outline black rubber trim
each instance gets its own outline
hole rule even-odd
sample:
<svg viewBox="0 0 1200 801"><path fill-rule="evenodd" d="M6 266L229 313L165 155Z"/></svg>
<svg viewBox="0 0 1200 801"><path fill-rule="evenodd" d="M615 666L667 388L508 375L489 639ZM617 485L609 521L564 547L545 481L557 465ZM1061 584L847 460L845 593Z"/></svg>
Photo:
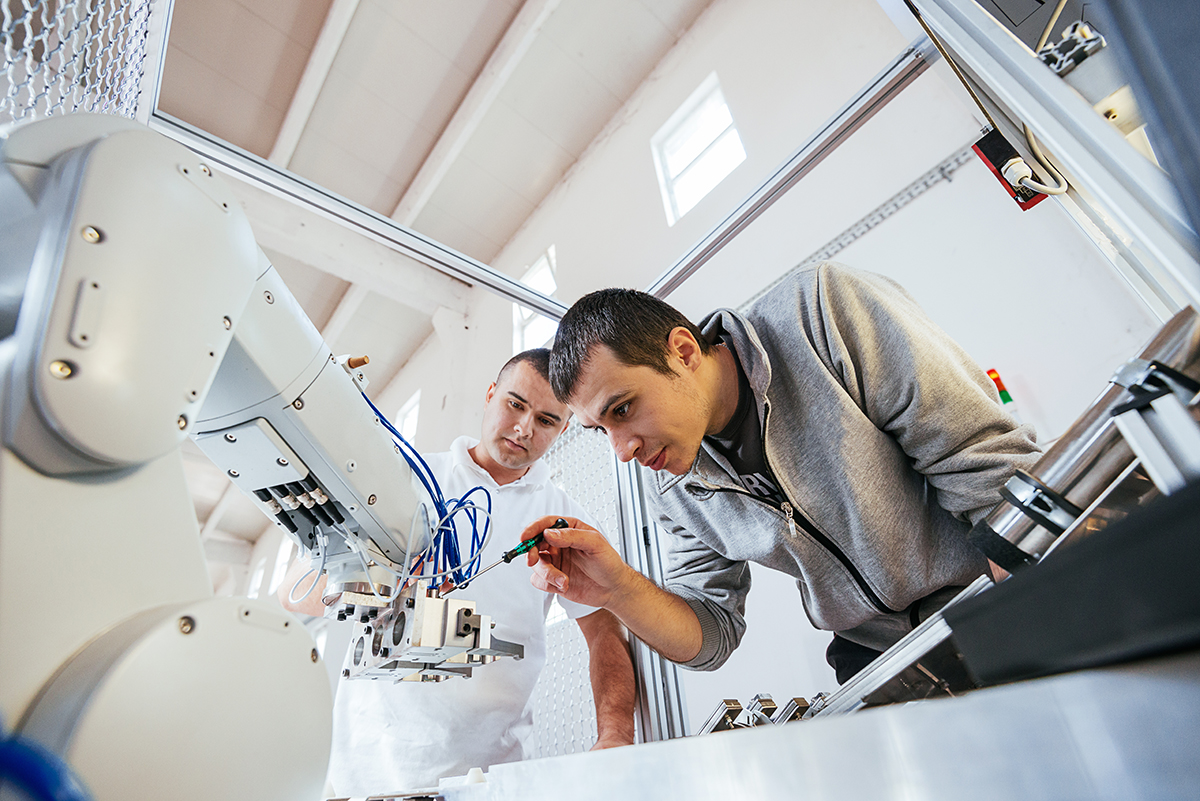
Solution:
<svg viewBox="0 0 1200 801"><path fill-rule="evenodd" d="M1172 390L1168 387L1163 387L1152 391L1136 392L1131 400L1124 403L1112 409L1110 416L1115 417L1130 411L1143 409L1149 406L1154 401L1162 397L1172 394Z"/></svg>
<svg viewBox="0 0 1200 801"><path fill-rule="evenodd" d="M1200 393L1200 383L1191 377L1174 368L1155 360L1150 362L1153 370L1167 376L1185 388L1194 393Z"/></svg>
<svg viewBox="0 0 1200 801"><path fill-rule="evenodd" d="M968 540L987 556L991 560L1010 573L1015 573L1029 566L1036 564L1035 558L993 531L986 521L982 520L973 527L968 534Z"/></svg>
<svg viewBox="0 0 1200 801"><path fill-rule="evenodd" d="M1054 522L1029 505L1025 503L1009 490L1006 486L1001 486L1000 491L1001 496L1016 509L1048 530L1056 535L1061 535L1066 529Z"/></svg>
<svg viewBox="0 0 1200 801"><path fill-rule="evenodd" d="M1040 490L1042 494L1050 498L1057 505L1065 511L1077 518L1083 514L1084 510L1071 502L1067 498L1043 483L1040 479L1024 470L1017 469L1016 473L1023 478L1026 482Z"/></svg>

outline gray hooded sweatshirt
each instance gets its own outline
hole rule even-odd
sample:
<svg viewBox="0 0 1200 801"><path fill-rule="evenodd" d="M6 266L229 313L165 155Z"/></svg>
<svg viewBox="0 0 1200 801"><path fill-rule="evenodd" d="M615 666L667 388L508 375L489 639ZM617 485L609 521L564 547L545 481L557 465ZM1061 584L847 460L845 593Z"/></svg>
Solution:
<svg viewBox="0 0 1200 801"><path fill-rule="evenodd" d="M795 577L806 613L813 625L873 648L886 649L957 589L987 571L986 558L965 539L968 529L1000 500L999 489L1017 468L1029 469L1039 456L1031 426L1020 426L1002 409L993 382L946 333L936 326L899 285L881 276L827 263L797 272L753 304L745 317L726 309L711 314L700 326L711 342L727 333L754 394L768 466L788 500L777 508L745 492L728 462L705 441L687 475L656 474L658 495L651 500L666 536L666 588L684 599L697 614L703 633L702 651L685 666L708 671L720 667L738 645L745 628L744 607L751 580L747 562L756 562Z"/></svg>

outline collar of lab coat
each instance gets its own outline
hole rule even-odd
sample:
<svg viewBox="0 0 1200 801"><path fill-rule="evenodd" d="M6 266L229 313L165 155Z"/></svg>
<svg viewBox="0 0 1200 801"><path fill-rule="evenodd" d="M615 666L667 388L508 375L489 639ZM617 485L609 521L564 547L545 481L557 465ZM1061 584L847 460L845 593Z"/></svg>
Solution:
<svg viewBox="0 0 1200 801"><path fill-rule="evenodd" d="M479 483L490 491L524 487L538 489L550 481L551 470L542 459L537 460L522 477L513 482L502 486L498 485L488 472L475 462L468 450L480 443L477 438L462 436L453 441L450 450L455 470L465 470L475 477Z"/></svg>

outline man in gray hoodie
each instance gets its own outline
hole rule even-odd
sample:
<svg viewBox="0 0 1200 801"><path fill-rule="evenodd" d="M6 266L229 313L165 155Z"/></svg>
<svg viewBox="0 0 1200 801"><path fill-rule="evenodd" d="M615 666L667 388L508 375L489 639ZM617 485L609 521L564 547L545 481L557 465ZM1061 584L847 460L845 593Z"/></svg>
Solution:
<svg viewBox="0 0 1200 801"><path fill-rule="evenodd" d="M826 656L843 682L978 576L995 568L966 538L968 530L1000 500L999 489L1017 468L1029 468L1039 455L1032 431L1003 412L993 383L896 283L880 276L826 263L794 274L755 303L744 316L720 309L696 326L660 299L630 290L601 290L579 300L561 321L551 359L551 386L585 426L605 432L619 458L656 470L657 490L650 499L666 536L667 576L661 589L622 563L604 538L580 523L569 529L546 529L552 519L534 522L524 536L547 533L540 554L530 556L535 586L586 604L606 607L663 656L692 668L712 671L724 663L742 638L751 560L794 576L807 614L815 626L836 633Z"/></svg>

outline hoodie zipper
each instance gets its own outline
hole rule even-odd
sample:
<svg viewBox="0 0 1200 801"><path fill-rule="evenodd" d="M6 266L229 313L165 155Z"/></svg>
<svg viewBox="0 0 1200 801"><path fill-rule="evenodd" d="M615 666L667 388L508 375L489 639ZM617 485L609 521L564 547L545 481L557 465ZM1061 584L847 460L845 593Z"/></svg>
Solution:
<svg viewBox="0 0 1200 801"><path fill-rule="evenodd" d="M869 602L880 614L897 611L886 606L866 581L861 573L845 553L803 514L796 515L799 510L788 499L778 506L768 500L741 489L710 486L714 491L741 494L783 513L787 521L790 534L794 539L797 535L797 524L814 540L832 554L846 569ZM770 463L767 452L765 431L770 411L770 404L764 399L764 416L761 433L763 460L771 479L787 499L787 493L785 487L778 479Z"/></svg>
<svg viewBox="0 0 1200 801"><path fill-rule="evenodd" d="M782 513L787 521L790 535L793 539L798 537L798 528L803 530L814 540L832 554L842 563L872 606L881 613L892 612L870 587L856 567L844 553L803 515L797 515L795 508L788 500L777 506L771 501L741 489L715 486L707 483L707 488L715 492L723 492L742 495Z"/></svg>

